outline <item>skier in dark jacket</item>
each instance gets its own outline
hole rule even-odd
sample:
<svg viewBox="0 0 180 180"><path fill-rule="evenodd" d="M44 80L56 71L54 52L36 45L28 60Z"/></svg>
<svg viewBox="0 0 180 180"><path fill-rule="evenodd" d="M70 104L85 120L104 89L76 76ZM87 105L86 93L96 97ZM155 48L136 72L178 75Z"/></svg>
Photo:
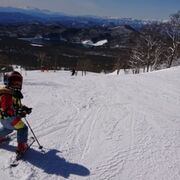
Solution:
<svg viewBox="0 0 180 180"><path fill-rule="evenodd" d="M0 128L0 142L3 142L7 137L7 135L11 133L15 130L17 131L17 147L16 151L19 153L23 153L26 149L27 148L28 128L22 120L21 118L26 116L26 114L30 114L32 109L22 105L21 100L23 97L22 93L21 93L23 78L19 72L15 71L12 72L6 75L5 82L4 81L5 86L1 88L0 89L0 123L2 124L2 128Z"/></svg>
<svg viewBox="0 0 180 180"><path fill-rule="evenodd" d="M74 67L71 71L72 72L71 76L74 76L76 72Z"/></svg>

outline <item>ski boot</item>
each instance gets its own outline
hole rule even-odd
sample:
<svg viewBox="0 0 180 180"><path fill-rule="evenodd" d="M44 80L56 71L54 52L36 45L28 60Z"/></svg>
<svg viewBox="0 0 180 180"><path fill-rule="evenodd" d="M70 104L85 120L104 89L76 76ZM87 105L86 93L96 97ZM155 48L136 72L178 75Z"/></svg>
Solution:
<svg viewBox="0 0 180 180"><path fill-rule="evenodd" d="M28 144L26 143L18 143L18 145L16 151L17 154L21 154L25 153L28 147Z"/></svg>

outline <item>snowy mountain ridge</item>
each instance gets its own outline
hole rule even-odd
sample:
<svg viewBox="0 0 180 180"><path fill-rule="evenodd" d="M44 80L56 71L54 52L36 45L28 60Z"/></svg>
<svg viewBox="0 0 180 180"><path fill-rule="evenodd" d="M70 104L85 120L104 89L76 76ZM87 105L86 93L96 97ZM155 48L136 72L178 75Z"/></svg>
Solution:
<svg viewBox="0 0 180 180"><path fill-rule="evenodd" d="M146 24L154 22L154 20L141 20L129 18L123 18L107 17L103 17L88 15L81 16L69 15L64 13L56 12L52 12L48 10L43 10L35 8L24 8L4 7L0 7L0 13L1 17L0 22L2 24L25 23L39 23L37 22L44 23L55 23L59 22L63 24L70 25L79 26L83 27L99 25L100 26L107 26L113 24L117 26L118 25L124 25L124 24L133 26L134 27L140 27ZM25 16L25 17L18 15L20 14ZM11 17L13 18L8 18Z"/></svg>

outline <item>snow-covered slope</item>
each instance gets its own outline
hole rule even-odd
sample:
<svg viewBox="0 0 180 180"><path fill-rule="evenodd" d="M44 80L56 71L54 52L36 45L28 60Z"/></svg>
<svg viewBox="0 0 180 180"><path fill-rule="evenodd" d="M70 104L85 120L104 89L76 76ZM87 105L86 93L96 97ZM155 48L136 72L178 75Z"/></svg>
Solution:
<svg viewBox="0 0 180 180"><path fill-rule="evenodd" d="M136 75L121 75L117 76L113 75L94 74L90 73L83 77L78 74L78 76L72 77L69 72L26 72L24 83L23 92L25 97L23 103L33 107L33 113L27 118L39 140L46 150L45 154L40 153L36 144L28 152L24 162L20 163L19 166L12 169L8 168L8 162L13 153L16 142L11 142L9 146L5 145L0 147L0 179L43 180L69 179L74 180L86 179L91 180L176 180L180 179L180 115L179 111L180 103L180 67L155 72Z"/></svg>

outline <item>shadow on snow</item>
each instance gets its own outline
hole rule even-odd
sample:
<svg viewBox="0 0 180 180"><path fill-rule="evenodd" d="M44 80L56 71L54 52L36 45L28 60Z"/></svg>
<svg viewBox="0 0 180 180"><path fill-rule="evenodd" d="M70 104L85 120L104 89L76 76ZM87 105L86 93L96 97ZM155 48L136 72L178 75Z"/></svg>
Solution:
<svg viewBox="0 0 180 180"><path fill-rule="evenodd" d="M55 149L51 150L50 150L47 152L43 153L34 149L29 149L27 153L24 157L23 160L28 162L37 167L41 169L48 174L56 175L61 176L65 178L67 178L72 174L80 176L86 176L90 175L90 171L85 167L82 165L74 163L71 163L67 161L63 158L58 156L57 153L61 152ZM5 149L9 151L15 151L15 147L10 145L6 146L3 146L3 149Z"/></svg>

